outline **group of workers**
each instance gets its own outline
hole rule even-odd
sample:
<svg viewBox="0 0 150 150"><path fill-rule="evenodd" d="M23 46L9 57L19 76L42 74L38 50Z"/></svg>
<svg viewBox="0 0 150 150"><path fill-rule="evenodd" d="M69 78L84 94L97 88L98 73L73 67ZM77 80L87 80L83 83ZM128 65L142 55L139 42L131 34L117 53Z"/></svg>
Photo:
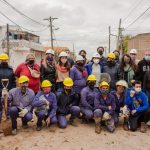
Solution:
<svg viewBox="0 0 150 150"><path fill-rule="evenodd" d="M110 132L114 132L118 124L120 116L124 119L123 125L123 129L126 130L136 131L140 126L140 131L144 133L146 132L147 125L150 120L150 109L149 105L150 99L150 51L146 51L143 60L137 62L136 58L137 54L137 49L132 49L129 54L124 54L120 59L120 52L116 50L108 54L106 58L103 55L104 51L104 47L98 47L97 52L95 52L90 61L86 57L87 52L85 50L81 50L74 60L69 50L62 51L59 55L57 62L55 59L55 55L54 50L50 49L46 51L46 56L39 66L35 60L35 56L31 53L26 56L26 60L17 67L15 71L9 66L9 56L4 53L0 54L0 80L4 79L8 79L8 85L7 87L8 91L7 100L8 102L7 117L11 119L12 127L12 134L17 135L17 118L22 118L22 128L28 128L28 122L33 119L33 114L37 116L36 129L39 132L42 128L44 122L47 127L57 123L60 128L66 128L68 123L68 116L70 113L69 123L70 125L77 126L75 118L81 119L83 123L88 123L91 121L95 121L95 132L100 134L103 126ZM0 104L0 124L1 126L4 99L2 94L4 86L1 81L0 86L0 95L1 99Z"/></svg>

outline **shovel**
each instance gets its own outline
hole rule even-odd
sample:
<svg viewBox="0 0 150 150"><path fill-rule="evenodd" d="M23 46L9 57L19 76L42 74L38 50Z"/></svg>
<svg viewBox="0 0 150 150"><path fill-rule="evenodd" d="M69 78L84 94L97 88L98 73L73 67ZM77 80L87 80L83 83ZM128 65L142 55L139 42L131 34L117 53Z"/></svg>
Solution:
<svg viewBox="0 0 150 150"><path fill-rule="evenodd" d="M3 132L5 136L12 135L11 120L9 119L7 119L7 115L8 105L8 99L7 101L8 97L8 93L7 86L4 86L3 90L2 91L2 96L4 100L4 109L3 113L2 128ZM2 79L2 83L7 82L8 82L8 79ZM2 85L4 85L3 83Z"/></svg>

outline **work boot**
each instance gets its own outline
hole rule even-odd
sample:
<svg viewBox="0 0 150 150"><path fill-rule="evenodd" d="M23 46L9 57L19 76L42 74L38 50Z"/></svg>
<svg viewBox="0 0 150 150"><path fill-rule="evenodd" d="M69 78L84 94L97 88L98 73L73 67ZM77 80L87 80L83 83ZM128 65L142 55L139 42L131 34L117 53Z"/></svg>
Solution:
<svg viewBox="0 0 150 150"><path fill-rule="evenodd" d="M146 133L146 132L147 124L146 126L145 122L141 122L140 132L145 133Z"/></svg>
<svg viewBox="0 0 150 150"><path fill-rule="evenodd" d="M16 135L17 134L17 130L15 129L12 130L12 135Z"/></svg>
<svg viewBox="0 0 150 150"><path fill-rule="evenodd" d="M101 132L101 123L100 125L101 118L94 118L95 122L95 133L100 134Z"/></svg>
<svg viewBox="0 0 150 150"><path fill-rule="evenodd" d="M128 121L125 117L124 119L123 128L125 131L129 131L129 128Z"/></svg>
<svg viewBox="0 0 150 150"><path fill-rule="evenodd" d="M72 115L69 120L69 124L75 127L77 127L76 123L74 121L74 117Z"/></svg>
<svg viewBox="0 0 150 150"><path fill-rule="evenodd" d="M36 129L38 131L39 131L43 128L41 126L37 126Z"/></svg>

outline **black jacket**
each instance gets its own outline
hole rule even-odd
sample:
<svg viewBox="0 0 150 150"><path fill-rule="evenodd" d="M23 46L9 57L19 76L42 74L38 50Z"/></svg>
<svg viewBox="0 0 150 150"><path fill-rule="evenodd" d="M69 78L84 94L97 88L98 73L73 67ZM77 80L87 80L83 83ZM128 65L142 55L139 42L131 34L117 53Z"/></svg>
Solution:
<svg viewBox="0 0 150 150"><path fill-rule="evenodd" d="M150 71L149 71L147 72L146 72L144 77L143 84L143 91L146 92L146 91L150 92Z"/></svg>
<svg viewBox="0 0 150 150"><path fill-rule="evenodd" d="M68 96L64 91L64 90L62 91L57 91L56 94L58 108L57 109L57 114L66 115L70 113L70 110L71 106L75 106L77 104L78 100L78 95L74 92L72 91Z"/></svg>

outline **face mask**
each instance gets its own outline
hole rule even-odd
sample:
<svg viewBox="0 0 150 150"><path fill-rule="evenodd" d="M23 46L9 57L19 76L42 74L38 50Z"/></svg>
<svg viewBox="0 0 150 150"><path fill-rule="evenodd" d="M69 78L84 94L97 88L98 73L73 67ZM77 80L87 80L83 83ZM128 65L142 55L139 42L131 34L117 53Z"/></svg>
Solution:
<svg viewBox="0 0 150 150"><path fill-rule="evenodd" d="M21 89L21 93L24 94L26 93L27 87L28 86L22 86Z"/></svg>
<svg viewBox="0 0 150 150"><path fill-rule="evenodd" d="M99 51L97 52L101 55L103 55L103 51Z"/></svg>
<svg viewBox="0 0 150 150"><path fill-rule="evenodd" d="M131 59L134 60L136 59L136 55L130 55Z"/></svg>
<svg viewBox="0 0 150 150"><path fill-rule="evenodd" d="M54 60L53 57L49 57L46 59L50 62L52 62Z"/></svg>
<svg viewBox="0 0 150 150"><path fill-rule="evenodd" d="M64 65L67 61L67 59L65 58L61 58L61 61Z"/></svg>
<svg viewBox="0 0 150 150"><path fill-rule="evenodd" d="M98 59L93 59L94 64L99 64L100 60Z"/></svg>
<svg viewBox="0 0 150 150"><path fill-rule="evenodd" d="M105 90L107 89L103 90L100 90L102 94L103 94L107 95L109 92L109 90Z"/></svg>
<svg viewBox="0 0 150 150"><path fill-rule="evenodd" d="M49 88L43 88L43 92L46 94L50 93L51 89L52 88L47 87Z"/></svg>
<svg viewBox="0 0 150 150"><path fill-rule="evenodd" d="M8 67L8 63L6 62L1 62L1 66L4 67Z"/></svg>
<svg viewBox="0 0 150 150"><path fill-rule="evenodd" d="M88 85L91 89L93 89L95 85L95 82L89 82Z"/></svg>
<svg viewBox="0 0 150 150"><path fill-rule="evenodd" d="M27 64L29 65L33 65L34 64L34 60L27 60Z"/></svg>
<svg viewBox="0 0 150 150"><path fill-rule="evenodd" d="M145 60L149 61L150 60L150 56L145 56L145 58L144 56Z"/></svg>
<svg viewBox="0 0 150 150"><path fill-rule="evenodd" d="M84 58L85 58L85 55L80 55Z"/></svg>
<svg viewBox="0 0 150 150"><path fill-rule="evenodd" d="M115 62L113 61L107 61L108 66L112 67L113 66L115 65Z"/></svg>
<svg viewBox="0 0 150 150"><path fill-rule="evenodd" d="M83 67L84 65L85 64L81 62L76 64L79 65L77 66Z"/></svg>
<svg viewBox="0 0 150 150"><path fill-rule="evenodd" d="M65 89L66 94L67 94L71 93L72 89Z"/></svg>
<svg viewBox="0 0 150 150"><path fill-rule="evenodd" d="M135 92L139 93L140 91L141 93L141 88L135 88Z"/></svg>

